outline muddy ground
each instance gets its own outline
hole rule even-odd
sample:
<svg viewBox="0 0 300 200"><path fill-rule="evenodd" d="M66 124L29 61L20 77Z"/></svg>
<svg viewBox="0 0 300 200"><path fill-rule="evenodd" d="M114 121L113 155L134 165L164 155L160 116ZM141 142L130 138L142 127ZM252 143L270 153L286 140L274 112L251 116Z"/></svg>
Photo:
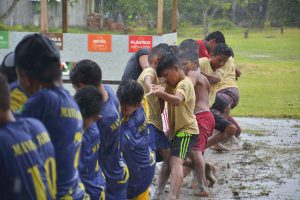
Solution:
<svg viewBox="0 0 300 200"><path fill-rule="evenodd" d="M181 194L180 199L192 200L193 199L300 199L300 120L281 119L283 120L273 119L249 118L236 118L243 130L239 140L242 148L238 149L236 145L231 146L235 149L230 152L220 153L209 149L205 154L205 159L210 162L215 164L218 168L217 175L217 182L214 187L210 189L210 198L200 198L193 195L194 191L187 186L192 177L187 177L181 189ZM156 186L158 177L157 173L160 167L160 163L158 163L156 173L151 190L152 196ZM169 186L167 186L166 192L167 194Z"/></svg>

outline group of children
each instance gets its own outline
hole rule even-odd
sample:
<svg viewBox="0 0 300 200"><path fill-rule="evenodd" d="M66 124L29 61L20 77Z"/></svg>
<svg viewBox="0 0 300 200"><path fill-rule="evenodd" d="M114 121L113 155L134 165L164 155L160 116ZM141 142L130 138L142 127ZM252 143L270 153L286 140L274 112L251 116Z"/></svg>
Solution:
<svg viewBox="0 0 300 200"><path fill-rule="evenodd" d="M233 52L225 43L224 35L219 31L209 34L205 41L185 40L178 47L162 43L155 46L150 50L141 50L139 56L133 55L131 63L137 66L125 68L130 71L122 80L116 93L107 85L102 84L102 71L97 63L88 59L77 62L70 72L70 80L76 92L73 98L62 86L59 50L52 41L40 34L31 34L22 39L13 52L7 55L2 62L0 70L0 153L0 199L110 199L114 200L129 199L150 199L149 190L155 171L156 161L163 161L159 176L159 183L154 197L158 199L178 199L183 179L192 171L194 175L193 183L197 196L209 196L208 188L215 184L214 167L204 161L203 155L206 148L213 146L219 149L226 148L222 143L239 134L238 125L228 113L238 102L238 91L235 78L240 75L233 62ZM168 113L169 132L165 134L163 127L162 112L167 109ZM170 177L170 192L166 198L163 191ZM212 135L214 129L220 131ZM206 52L204 58L201 52ZM143 68L139 69L141 61Z"/></svg>

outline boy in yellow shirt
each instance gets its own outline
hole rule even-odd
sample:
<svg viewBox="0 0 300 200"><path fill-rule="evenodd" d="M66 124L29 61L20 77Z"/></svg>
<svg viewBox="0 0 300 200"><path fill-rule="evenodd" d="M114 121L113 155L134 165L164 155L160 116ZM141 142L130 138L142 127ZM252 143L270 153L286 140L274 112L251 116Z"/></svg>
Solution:
<svg viewBox="0 0 300 200"><path fill-rule="evenodd" d="M171 115L169 116L170 132L169 137L171 141L171 156L170 161L171 175L170 192L167 199L178 199L183 177L183 165L184 161L189 154L199 132L196 118L194 114L195 102L195 93L193 84L190 78L186 76L177 56L173 54L166 54L159 61L156 71L159 77L164 77L169 85L175 88L171 94L166 93L163 87L156 85L152 87L154 95L168 102Z"/></svg>

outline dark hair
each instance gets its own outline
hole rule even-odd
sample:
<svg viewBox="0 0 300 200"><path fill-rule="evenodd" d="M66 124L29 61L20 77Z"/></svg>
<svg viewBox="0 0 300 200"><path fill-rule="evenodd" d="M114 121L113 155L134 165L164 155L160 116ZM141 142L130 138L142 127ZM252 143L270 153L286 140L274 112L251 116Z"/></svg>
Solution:
<svg viewBox="0 0 300 200"><path fill-rule="evenodd" d="M30 78L38 81L44 83L50 83L57 80L61 78L61 74L60 55L59 51L55 43L46 37L40 34L34 33L36 34L31 34L24 37L18 44L15 49L15 63L16 67L20 69Z"/></svg>
<svg viewBox="0 0 300 200"><path fill-rule="evenodd" d="M73 67L70 73L70 79L72 83L73 84L77 86L81 83L87 85L91 85L97 87L101 84L102 78L102 72L100 66L95 62L91 60L81 60Z"/></svg>
<svg viewBox="0 0 300 200"><path fill-rule="evenodd" d="M102 108L103 102L103 97L96 87L92 86L87 86L78 90L75 95L74 98L77 103L79 107L83 118L88 118L99 114Z"/></svg>
<svg viewBox="0 0 300 200"><path fill-rule="evenodd" d="M187 39L183 41L182 41L179 46L179 47L180 52L191 51L189 52L193 51L198 53L199 51L199 45L196 40L191 39Z"/></svg>
<svg viewBox="0 0 300 200"><path fill-rule="evenodd" d="M159 58L163 55L164 55L168 47L168 44L164 43L161 43L157 45L152 48L150 52L149 57L148 56L149 62L156 54Z"/></svg>
<svg viewBox="0 0 300 200"><path fill-rule="evenodd" d="M226 44L225 43L225 38L222 32L218 31L214 31L216 32L212 32L207 35L205 39L207 41L209 41L215 39L217 44L220 43Z"/></svg>
<svg viewBox="0 0 300 200"><path fill-rule="evenodd" d="M136 105L136 104L141 102L143 98L144 94L144 92L143 88L137 81L133 80L124 80L126 81L122 81L119 86L117 91L117 95L121 104L130 105Z"/></svg>
<svg viewBox="0 0 300 200"><path fill-rule="evenodd" d="M178 56L174 54L167 54L165 55L159 60L156 70L158 76L161 77L164 70L174 68L176 67L176 65L181 68L181 64L180 64Z"/></svg>
<svg viewBox="0 0 300 200"><path fill-rule="evenodd" d="M0 74L0 97L1 95L0 102L0 109L3 111L8 111L10 108L10 89L6 79L4 75Z"/></svg>
<svg viewBox="0 0 300 200"><path fill-rule="evenodd" d="M217 44L213 51L213 55L215 56L220 55L224 55L228 57L232 56L233 54L232 49L225 44L219 43L221 44Z"/></svg>
<svg viewBox="0 0 300 200"><path fill-rule="evenodd" d="M16 67L15 69L14 58L14 52L10 52L4 57L2 62L0 66L0 73L2 73L6 78L8 83L11 83L16 81L17 80Z"/></svg>
<svg viewBox="0 0 300 200"><path fill-rule="evenodd" d="M193 62L194 61L198 61L199 57L198 53L197 53L193 51L183 51L185 52L180 52L179 57L179 59L188 59L188 60Z"/></svg>

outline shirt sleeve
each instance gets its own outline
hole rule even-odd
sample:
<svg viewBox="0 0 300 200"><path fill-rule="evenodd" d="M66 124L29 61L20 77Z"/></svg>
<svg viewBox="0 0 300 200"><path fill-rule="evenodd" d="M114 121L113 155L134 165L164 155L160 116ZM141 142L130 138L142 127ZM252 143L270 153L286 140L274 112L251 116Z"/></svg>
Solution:
<svg viewBox="0 0 300 200"><path fill-rule="evenodd" d="M140 49L137 53L137 56L138 58L144 55L149 55L150 53L149 49L145 48Z"/></svg>
<svg viewBox="0 0 300 200"><path fill-rule="evenodd" d="M188 86L186 80L184 80L179 83L178 84L175 94L177 92L180 92L184 97L186 101L187 97L187 92Z"/></svg>
<svg viewBox="0 0 300 200"><path fill-rule="evenodd" d="M217 76L218 75L221 80L223 80L224 76L224 70L222 69L217 69L216 72Z"/></svg>

